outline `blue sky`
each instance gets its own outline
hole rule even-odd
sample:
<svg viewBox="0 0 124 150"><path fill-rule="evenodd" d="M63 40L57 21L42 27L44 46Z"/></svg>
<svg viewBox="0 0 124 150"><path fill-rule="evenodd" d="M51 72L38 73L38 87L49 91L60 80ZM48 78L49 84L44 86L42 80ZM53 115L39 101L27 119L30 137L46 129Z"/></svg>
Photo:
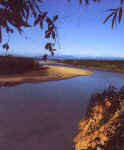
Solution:
<svg viewBox="0 0 124 150"><path fill-rule="evenodd" d="M79 3L75 0L68 4L66 0L45 0L41 6L43 10L48 10L50 16L54 15L59 14L59 19L57 22L58 32L58 36L57 40L56 45L57 50L55 55L66 55L82 56L87 56L118 57L124 57L124 23L123 19L119 26L115 26L114 30L112 30L110 21L104 25L103 22L108 13L104 11L107 10L106 9L119 6L118 2L114 0L105 0L98 4L92 4L87 7L83 6L79 6ZM43 55L46 51L44 49L44 45L46 41L44 38L43 33L37 26L36 28L32 28L24 30L24 32L21 37L17 32L12 35L10 41L11 50L9 52L10 54L14 54L30 56L39 56ZM6 41L7 37L6 35L3 40Z"/></svg>

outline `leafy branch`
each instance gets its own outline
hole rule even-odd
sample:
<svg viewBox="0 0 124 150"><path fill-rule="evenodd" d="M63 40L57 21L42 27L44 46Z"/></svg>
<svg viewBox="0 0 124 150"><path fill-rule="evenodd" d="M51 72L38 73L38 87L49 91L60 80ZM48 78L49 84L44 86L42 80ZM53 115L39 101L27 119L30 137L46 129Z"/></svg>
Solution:
<svg viewBox="0 0 124 150"><path fill-rule="evenodd" d="M5 29L6 33L14 33L15 29L20 33L22 33L23 30L21 29L25 28L35 26L39 24L41 30L43 30L43 26L45 22L46 23L48 28L44 31L45 37L46 38L52 38L54 41L56 37L56 29L55 22L58 18L58 15L54 16L52 19L48 16L48 12L42 12L40 5L42 4L42 0L0 0L0 42L2 42L2 30ZM34 22L33 24L29 24L29 18L33 16ZM52 54L53 56L53 53Z"/></svg>
<svg viewBox="0 0 124 150"><path fill-rule="evenodd" d="M120 23L122 19L123 12L123 8L124 0L118 0L120 3L120 7L118 8L114 8L113 10L113 8L106 11L110 11L110 14L105 18L104 23L105 24L108 20L112 18L112 27L113 29L115 24L120 24ZM96 2L94 3L99 2L103 1L101 0L78 0L80 4L83 4L88 5L92 2ZM71 2L71 0L68 0L68 2Z"/></svg>
<svg viewBox="0 0 124 150"><path fill-rule="evenodd" d="M111 17L112 19L112 27L113 29L114 25L118 23L119 25L122 19L123 9L122 7L118 7L120 8L111 9L107 10L111 12L109 16L108 15L104 21L104 25Z"/></svg>

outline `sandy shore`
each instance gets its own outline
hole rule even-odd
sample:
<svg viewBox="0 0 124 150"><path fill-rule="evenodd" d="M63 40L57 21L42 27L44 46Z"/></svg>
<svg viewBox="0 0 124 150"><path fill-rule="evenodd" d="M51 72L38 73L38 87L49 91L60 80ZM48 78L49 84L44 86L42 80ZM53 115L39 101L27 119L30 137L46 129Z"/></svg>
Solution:
<svg viewBox="0 0 124 150"><path fill-rule="evenodd" d="M13 85L22 83L35 82L41 82L57 80L61 80L70 78L78 76L84 76L91 75L92 73L92 72L85 70L73 68L58 66L45 66L48 68L44 70L35 71L28 73L17 75L12 75L0 76L0 84L1 86L6 85Z"/></svg>

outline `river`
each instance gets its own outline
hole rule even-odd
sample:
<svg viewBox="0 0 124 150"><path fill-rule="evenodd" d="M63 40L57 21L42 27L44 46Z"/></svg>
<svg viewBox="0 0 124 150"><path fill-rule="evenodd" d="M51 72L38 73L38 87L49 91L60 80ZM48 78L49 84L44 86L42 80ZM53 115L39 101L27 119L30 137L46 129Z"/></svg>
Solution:
<svg viewBox="0 0 124 150"><path fill-rule="evenodd" d="M81 119L84 112L88 104L91 95L96 92L101 91L106 88L110 85L113 85L119 88L124 85L124 74L110 72L98 71L89 69L95 73L90 76L77 77L70 79L58 81L53 81L41 83L33 84L24 84L12 87L6 87L0 88L0 150L73 150L73 145L72 138L76 135L77 131L78 123Z"/></svg>

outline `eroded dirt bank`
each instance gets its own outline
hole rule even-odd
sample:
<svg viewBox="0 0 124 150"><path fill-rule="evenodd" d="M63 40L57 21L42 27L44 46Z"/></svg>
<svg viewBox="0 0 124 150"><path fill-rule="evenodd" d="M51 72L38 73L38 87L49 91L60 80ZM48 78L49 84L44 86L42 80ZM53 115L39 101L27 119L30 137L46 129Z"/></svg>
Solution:
<svg viewBox="0 0 124 150"><path fill-rule="evenodd" d="M22 74L14 75L4 75L6 76L1 75L0 78L0 84L1 86L8 85L24 83L35 82L42 82L56 80L61 80L70 78L78 76L84 76L91 75L92 73L92 72L84 70L73 68L57 66L45 66L46 69L43 69L39 70L26 73Z"/></svg>
<svg viewBox="0 0 124 150"><path fill-rule="evenodd" d="M92 100L90 104L87 112L84 116L83 120L79 122L79 128L80 132L79 133L74 139L75 146L75 150L123 150L124 148L124 88L122 88L118 93L111 89L108 93L105 90L100 96L99 94L95 96Z"/></svg>

